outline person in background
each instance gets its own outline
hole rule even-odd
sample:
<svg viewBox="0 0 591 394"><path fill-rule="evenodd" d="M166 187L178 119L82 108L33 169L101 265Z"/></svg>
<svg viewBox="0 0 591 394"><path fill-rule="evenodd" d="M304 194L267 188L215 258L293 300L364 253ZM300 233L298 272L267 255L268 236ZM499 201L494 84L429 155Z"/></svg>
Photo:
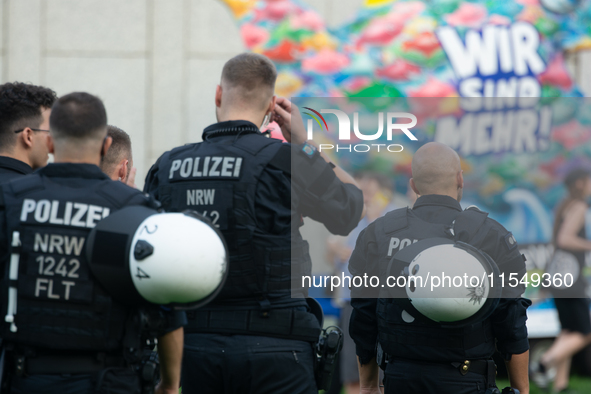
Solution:
<svg viewBox="0 0 591 394"><path fill-rule="evenodd" d="M49 130L49 119L52 106L57 98L55 92L48 88L19 82L0 84L0 184L20 176L32 173L35 169L45 166L48 160L48 148L47 141Z"/></svg>
<svg viewBox="0 0 591 394"><path fill-rule="evenodd" d="M552 368L556 369L553 386L553 391L557 393L568 393L569 377L572 356L591 343L591 323L589 311L589 301L586 295L586 281L583 273L586 252L591 251L591 241L586 238L585 219L589 207L587 200L591 195L591 172L584 169L575 169L568 173L564 181L568 194L557 208L553 230L553 242L555 246L555 253L547 271L552 276L559 273L563 276L568 273L572 274L574 278L573 286L569 288L551 288L562 330L551 347L542 356L540 362L540 370L533 375L534 382L544 387L548 385L549 381L547 371ZM559 265L569 268L561 270ZM559 260L564 264L558 264Z"/></svg>
<svg viewBox="0 0 591 394"><path fill-rule="evenodd" d="M399 206L393 202L392 182L385 175L374 172L361 172L355 175L355 179L363 193L364 202L366 207L366 216L361 220L356 228L347 236L329 236L327 243L328 260L335 265L335 275L339 276L343 273L347 276L351 276L347 268L348 262L360 232L376 219ZM355 350L355 344L349 334L349 320L352 312L350 290L345 287L339 287L338 292L332 295L334 300L340 303L340 321L339 326L343 329L344 339L343 347L340 353L340 378L347 394L358 394L360 389L359 382L359 375Z"/></svg>
<svg viewBox="0 0 591 394"><path fill-rule="evenodd" d="M100 167L102 171L106 174L113 180L118 180L132 187L135 187L135 175L137 170L133 165L133 160L131 140L128 134L117 126L107 125L107 135L113 140L110 148L102 159Z"/></svg>

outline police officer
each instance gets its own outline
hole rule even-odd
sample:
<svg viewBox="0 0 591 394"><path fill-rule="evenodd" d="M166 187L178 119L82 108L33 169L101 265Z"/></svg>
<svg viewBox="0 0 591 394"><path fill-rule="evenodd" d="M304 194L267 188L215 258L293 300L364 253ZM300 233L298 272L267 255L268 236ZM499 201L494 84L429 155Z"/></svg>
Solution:
<svg viewBox="0 0 591 394"><path fill-rule="evenodd" d="M47 88L23 83L16 82L0 85L0 184L17 177L31 173L35 169L46 165L48 158L47 135L49 131L49 118L52 106L56 98L55 92Z"/></svg>
<svg viewBox="0 0 591 394"><path fill-rule="evenodd" d="M145 382L140 381L142 349L146 340L153 340L152 335L158 335L162 379L157 389L159 393L178 393L184 316L166 314L155 308L140 315L138 309L131 309L114 301L91 276L85 253L85 239L96 223L118 209L131 205L153 205L145 195L119 182L112 181L98 168L101 158L109 148L112 140L106 136L107 117L103 103L96 97L86 93L72 93L60 98L53 107L50 119L49 151L54 154L55 162L28 176L2 184L0 196L0 265L2 269L1 320L0 324L6 361L5 384L11 393L139 393ZM148 318L159 323L159 327L141 325ZM119 264L116 259L105 260L103 264ZM146 328L155 332L144 335Z"/></svg>
<svg viewBox="0 0 591 394"><path fill-rule="evenodd" d="M161 200L165 209L176 211L193 209L208 217L223 233L230 249L230 270L228 279L217 299L195 313L188 313L189 324L186 328L182 386L184 393L317 393L314 377L312 343L318 340L320 326L315 316L309 313L300 278L312 272L308 246L299 233L303 215L320 221L333 233L348 234L362 217L363 201L361 192L354 184L354 180L340 168L330 164L312 145L306 144L303 122L296 108L288 100L274 97L276 69L270 60L260 55L248 53L236 56L225 64L215 97L217 123L206 128L203 133L203 142L179 147L162 155L147 176L145 190ZM258 130L272 118L278 121L288 144L267 137ZM300 298L292 298L291 283L293 278L293 293Z"/></svg>
<svg viewBox="0 0 591 394"><path fill-rule="evenodd" d="M378 382L377 343L386 355L385 393L483 393L494 388L494 365L490 359L496 347L505 359L512 387L519 389L522 394L529 392L528 373L529 348L525 323L526 309L532 302L520 297L524 290L523 286L512 288L505 286L500 301L488 318L465 326L446 326L407 312L400 300L384 298L372 298L371 290L352 287L352 305L354 309L350 322L350 333L356 344L362 393L382 393ZM443 144L431 142L421 147L413 156L411 187L419 197L412 209L394 210L369 225L359 236L349 266L352 275L376 275L384 277L385 268L398 251L414 242L433 237L455 237L487 253L506 277L514 271L520 279L525 272L524 260L511 233L478 209L470 208L463 213L459 203L462 196L463 180L459 157L453 150ZM377 297L383 294L381 288L372 294Z"/></svg>
<svg viewBox="0 0 591 394"><path fill-rule="evenodd" d="M133 165L133 160L131 140L129 135L123 130L115 126L107 125L107 134L112 140L111 147L101 161L100 168L105 173L112 179L121 181L132 187L135 187L135 179L136 169Z"/></svg>

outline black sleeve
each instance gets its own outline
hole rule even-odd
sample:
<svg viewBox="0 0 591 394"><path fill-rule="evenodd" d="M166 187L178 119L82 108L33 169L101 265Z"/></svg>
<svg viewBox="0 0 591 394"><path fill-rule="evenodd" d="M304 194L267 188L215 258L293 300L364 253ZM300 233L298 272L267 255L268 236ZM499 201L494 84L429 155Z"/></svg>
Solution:
<svg viewBox="0 0 591 394"><path fill-rule="evenodd" d="M496 221L489 219L490 230L489 234L482 247L491 257L497 263L500 273L504 275L504 285L501 298L497 307L491 317L491 321L499 352L506 357L512 354L521 354L529 349L528 335L526 324L527 317L526 310L532 304L530 300L521 297L525 289L525 285L520 283L514 287L510 286L510 280L511 274L519 280L526 274L525 261L519 250L518 244L512 234Z"/></svg>
<svg viewBox="0 0 591 394"><path fill-rule="evenodd" d="M316 152L310 155L304 153L295 144L292 148L292 188L298 196L300 213L324 224L331 233L339 235L347 235L356 227L360 219L363 208L363 196L361 190L351 184L345 184L337 178L331 166Z"/></svg>
<svg viewBox="0 0 591 394"><path fill-rule="evenodd" d="M376 312L377 304L377 298L366 298L363 292L366 289L351 286L351 303L353 310L349 325L350 335L356 345L356 353L359 358L361 364L366 364L370 362L372 358L376 356L376 347L378 335L378 329ZM373 235L373 224L362 231L357 240L355 248L349 261L349 270L352 276L362 276L366 273L370 275L376 274L378 257L377 250L377 244Z"/></svg>
<svg viewBox="0 0 591 394"><path fill-rule="evenodd" d="M492 326L495 338L497 339L497 349L506 359L508 355L525 353L529 348L528 334L526 324L527 317L526 310L532 304L529 299L521 298L509 299L505 298L501 298L497 307L491 317Z"/></svg>
<svg viewBox="0 0 591 394"><path fill-rule="evenodd" d="M504 274L504 284L502 294L502 298L519 298L525 291L525 285L521 283L514 287L509 285L509 279L512 275L520 280L526 273L525 259L520 252L518 245L514 237L510 232L497 222L491 219L487 219L487 224L489 228L487 236L480 247L484 251L494 260L498 267L501 274Z"/></svg>
<svg viewBox="0 0 591 394"><path fill-rule="evenodd" d="M187 315L186 317L186 312L182 311L166 311L165 309L165 314L167 318L167 325L164 329L159 332L159 337L173 331L188 324Z"/></svg>

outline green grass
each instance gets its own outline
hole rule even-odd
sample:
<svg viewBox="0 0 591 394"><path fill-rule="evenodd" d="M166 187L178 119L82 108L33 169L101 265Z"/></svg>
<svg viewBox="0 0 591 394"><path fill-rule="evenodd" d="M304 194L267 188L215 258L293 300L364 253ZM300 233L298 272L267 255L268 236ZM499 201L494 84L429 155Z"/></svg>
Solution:
<svg viewBox="0 0 591 394"><path fill-rule="evenodd" d="M570 388L581 394L591 393L591 377L585 377L573 375L570 379ZM530 394L546 394L552 391L546 391L539 388L532 382L530 380ZM497 379L497 387L502 390L505 387L509 386L509 381L505 379Z"/></svg>
<svg viewBox="0 0 591 394"><path fill-rule="evenodd" d="M591 393L591 377L584 377L573 375L570 379L570 388L581 394L587 394ZM547 394L552 391L545 391L537 387L534 383L530 381L530 394ZM505 387L509 387L509 381L506 379L497 379L497 386L501 390ZM345 394L345 390L341 390L341 394ZM325 392L321 391L318 393L321 394Z"/></svg>

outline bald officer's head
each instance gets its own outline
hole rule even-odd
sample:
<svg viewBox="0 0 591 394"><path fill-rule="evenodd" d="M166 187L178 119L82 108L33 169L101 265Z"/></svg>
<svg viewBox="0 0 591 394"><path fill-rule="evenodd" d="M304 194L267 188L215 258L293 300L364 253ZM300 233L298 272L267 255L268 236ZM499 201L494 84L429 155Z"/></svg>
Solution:
<svg viewBox="0 0 591 394"><path fill-rule="evenodd" d="M458 155L454 150L443 144L435 142L430 142L418 149L415 154L412 161L412 177L410 181L410 186L417 195L428 195L432 194L447 195L460 201L462 197L463 181L460 159Z"/></svg>

